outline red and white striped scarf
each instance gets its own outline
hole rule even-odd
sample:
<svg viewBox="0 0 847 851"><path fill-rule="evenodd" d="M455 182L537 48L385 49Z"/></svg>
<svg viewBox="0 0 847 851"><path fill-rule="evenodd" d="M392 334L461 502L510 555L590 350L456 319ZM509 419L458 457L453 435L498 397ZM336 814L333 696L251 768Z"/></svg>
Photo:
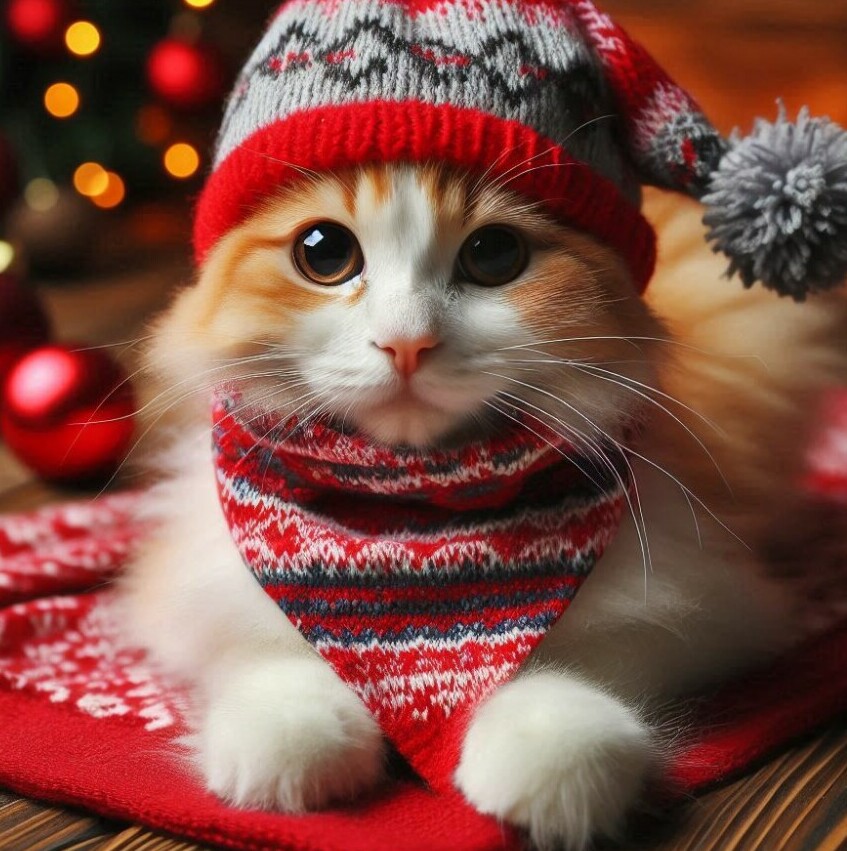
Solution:
<svg viewBox="0 0 847 851"><path fill-rule="evenodd" d="M244 560L266 592L372 712L395 747L432 786L449 787L469 711L493 689L511 678L563 612L619 527L626 499L625 464L614 471L601 469L558 437L513 428L495 438L451 450L426 452L377 446L361 436L344 434L325 423L255 421L240 413L237 400L221 393L214 406L214 459L222 506L234 540Z"/></svg>

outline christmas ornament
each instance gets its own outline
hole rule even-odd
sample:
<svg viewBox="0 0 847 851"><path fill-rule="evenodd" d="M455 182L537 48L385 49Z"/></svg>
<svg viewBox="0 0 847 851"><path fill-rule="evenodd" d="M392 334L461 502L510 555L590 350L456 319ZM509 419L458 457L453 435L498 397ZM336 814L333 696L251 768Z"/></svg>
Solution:
<svg viewBox="0 0 847 851"><path fill-rule="evenodd" d="M194 44L174 38L168 38L158 43L150 53L147 64L148 82L154 92L167 103L177 108L189 110L202 109L219 99L223 90L225 75L223 64L217 52L208 45Z"/></svg>
<svg viewBox="0 0 847 851"><path fill-rule="evenodd" d="M26 200L19 202L9 214L7 225L8 238L22 244L33 270L46 274L67 274L77 272L87 264L90 258L96 232L97 212L92 204L69 189L59 188L44 202L40 201L34 206Z"/></svg>
<svg viewBox="0 0 847 851"><path fill-rule="evenodd" d="M70 10L66 0L10 0L6 9L6 23L9 30L19 43L33 49L41 51L53 49L61 45L63 32L70 15Z"/></svg>
<svg viewBox="0 0 847 851"><path fill-rule="evenodd" d="M18 194L20 189L18 163L13 147L6 137L0 133L0 216L5 214Z"/></svg>
<svg viewBox="0 0 847 851"><path fill-rule="evenodd" d="M66 345L51 345L34 350L19 360L7 377L0 404L0 430L9 447L21 461L45 479L58 482L81 482L100 481L115 472L127 454L134 429L135 404L132 388L123 370L102 350L77 349Z"/></svg>
<svg viewBox="0 0 847 851"><path fill-rule="evenodd" d="M22 284L13 276L0 274L0 389L4 385L5 379L12 366L28 351L46 342L50 336L50 323L40 303L34 293Z"/></svg>

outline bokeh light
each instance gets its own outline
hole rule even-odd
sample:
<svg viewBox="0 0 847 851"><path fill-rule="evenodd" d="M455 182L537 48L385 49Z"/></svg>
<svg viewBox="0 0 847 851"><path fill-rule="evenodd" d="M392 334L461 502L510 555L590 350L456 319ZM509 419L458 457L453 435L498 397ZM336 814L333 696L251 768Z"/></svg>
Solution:
<svg viewBox="0 0 847 851"><path fill-rule="evenodd" d="M24 197L26 202L30 208L38 212L45 212L51 209L58 203L59 197L59 192L55 183L47 178L35 178L26 185L24 192Z"/></svg>
<svg viewBox="0 0 847 851"><path fill-rule="evenodd" d="M196 173L200 164L200 158L196 149L188 143L180 142L172 145L166 150L164 157L164 166L168 173L174 177L182 179L190 177Z"/></svg>
<svg viewBox="0 0 847 851"><path fill-rule="evenodd" d="M0 240L0 275L11 268L16 256L16 252L14 246L10 243L6 241Z"/></svg>
<svg viewBox="0 0 847 851"><path fill-rule="evenodd" d="M173 123L169 114L164 108L157 104L147 104L139 109L136 116L136 132L140 141L152 146L164 143L172 131Z"/></svg>
<svg viewBox="0 0 847 851"><path fill-rule="evenodd" d="M26 44L41 47L52 47L62 30L63 6L53 0L9 0L5 10L8 25L12 32Z"/></svg>
<svg viewBox="0 0 847 851"><path fill-rule="evenodd" d="M48 112L56 118L67 118L76 113L80 104L80 97L75 87L68 83L60 82L50 85L44 94L44 105Z"/></svg>
<svg viewBox="0 0 847 851"><path fill-rule="evenodd" d="M73 185L80 194L91 198L102 194L107 190L109 183L109 175L102 165L94 162L87 162L80 165L76 170L73 177Z"/></svg>
<svg viewBox="0 0 847 851"><path fill-rule="evenodd" d="M110 209L116 207L124 200L126 193L125 183L121 177L114 172L107 172L108 183L104 191L91 198L92 202L97 206L103 209Z"/></svg>
<svg viewBox="0 0 847 851"><path fill-rule="evenodd" d="M77 21L69 26L65 34L65 41L68 48L73 54L82 57L90 56L99 49L101 41L100 32L94 24L88 21Z"/></svg>
<svg viewBox="0 0 847 851"><path fill-rule="evenodd" d="M200 9L209 7L213 4L214 0L184 0L186 5L192 8Z"/></svg>

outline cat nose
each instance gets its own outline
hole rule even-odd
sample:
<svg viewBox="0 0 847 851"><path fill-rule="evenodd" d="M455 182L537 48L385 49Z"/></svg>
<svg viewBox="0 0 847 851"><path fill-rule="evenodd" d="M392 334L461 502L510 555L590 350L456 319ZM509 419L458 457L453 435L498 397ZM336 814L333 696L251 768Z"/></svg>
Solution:
<svg viewBox="0 0 847 851"><path fill-rule="evenodd" d="M399 338L375 344L393 359L395 367L402 376L408 378L418 370L422 353L438 346L439 342L436 338L430 335L426 335L414 338Z"/></svg>

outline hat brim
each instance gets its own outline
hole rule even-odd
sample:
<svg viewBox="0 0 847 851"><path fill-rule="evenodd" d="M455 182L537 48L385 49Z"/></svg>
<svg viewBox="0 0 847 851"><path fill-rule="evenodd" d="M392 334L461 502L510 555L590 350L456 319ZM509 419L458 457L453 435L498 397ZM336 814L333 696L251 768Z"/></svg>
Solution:
<svg viewBox="0 0 847 851"><path fill-rule="evenodd" d="M553 217L589 233L618 252L630 270L636 288L643 292L655 268L656 240L652 226L614 184L574 158L560 145L524 125L475 110L411 101L372 101L307 109L260 128L229 153L209 177L197 204L194 232L195 258L200 265L216 242L231 229L240 224L280 187L301 177L303 170L330 172L377 163L445 163L478 175L483 174L518 194L540 203Z"/></svg>

